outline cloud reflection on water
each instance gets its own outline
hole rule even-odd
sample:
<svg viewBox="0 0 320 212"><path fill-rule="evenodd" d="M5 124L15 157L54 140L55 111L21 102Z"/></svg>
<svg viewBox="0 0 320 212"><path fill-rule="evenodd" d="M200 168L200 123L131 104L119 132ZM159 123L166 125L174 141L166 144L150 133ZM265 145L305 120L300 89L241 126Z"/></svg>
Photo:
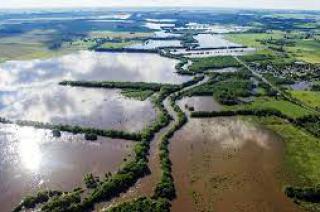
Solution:
<svg viewBox="0 0 320 212"><path fill-rule="evenodd" d="M118 91L109 91L101 89L88 89L64 87L56 85L63 80L105 80L128 81L140 81L170 83L182 83L190 78L181 76L174 73L174 67L177 61L161 57L156 54L101 53L86 51L81 51L77 53L55 58L47 59L39 59L27 61L10 61L0 65L0 111L3 116L14 119L19 119L46 122L50 122L68 124L77 124L91 127L125 129L132 131L140 130L155 117L155 113L150 102L146 101L143 102L125 98L120 95Z"/></svg>
<svg viewBox="0 0 320 212"><path fill-rule="evenodd" d="M181 76L174 73L175 71L174 67L177 61L170 59L161 57L155 54L151 54L115 53L101 53L85 51L81 51L77 53L60 57L48 59L39 59L27 61L10 61L0 65L0 89L7 90L23 86L27 86L40 84L41 85L54 82L56 83L62 80L105 80L134 81L159 82L164 83L182 83L190 78Z"/></svg>

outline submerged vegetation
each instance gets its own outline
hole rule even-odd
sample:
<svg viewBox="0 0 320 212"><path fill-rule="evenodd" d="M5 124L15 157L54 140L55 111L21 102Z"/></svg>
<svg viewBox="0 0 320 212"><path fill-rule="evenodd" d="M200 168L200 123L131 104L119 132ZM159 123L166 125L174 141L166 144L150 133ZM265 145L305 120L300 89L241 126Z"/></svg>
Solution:
<svg viewBox="0 0 320 212"><path fill-rule="evenodd" d="M122 89L121 94L129 98L133 98L138 100L143 101L150 97L155 92L152 90L134 89Z"/></svg>
<svg viewBox="0 0 320 212"><path fill-rule="evenodd" d="M294 14L276 14L266 11L262 13L254 11L254 15L212 13L197 15L193 12L185 11L182 15L179 11L157 13L142 11L138 13L130 12L127 18L96 19L92 17L69 21L64 20L65 27L61 27L61 21L47 20L45 25L41 23L19 23L20 28L9 22L0 28L0 46L9 50L0 52L0 62L12 59L20 59L44 57L82 50L145 53L157 53L164 57L180 60L175 66L177 74L194 76L193 80L177 85L164 83L111 81L104 79L100 81L61 81L58 85L65 86L108 89L120 89L123 96L143 101L151 100L158 117L140 131L135 133L123 131L19 120L14 122L0 117L0 122L4 124L13 124L45 129L50 129L53 137L60 137L63 131L75 134L83 134L86 140L95 141L100 136L136 141L132 159L126 161L113 173L108 173L102 177L88 173L83 178L82 188L76 188L70 192L54 191L39 191L35 196L26 196L13 211L28 210L34 208L44 211L90 211L100 202L109 201L127 191L141 178L150 174L148 159L150 144L156 133L167 126L165 133L160 137L159 154L161 174L159 182L157 182L152 196L134 199L106 209L111 212L129 211L138 212L142 211L161 212L170 211L170 202L177 196L172 170L169 148L170 138L189 121L187 116L175 102L185 96L210 96L219 102L224 108L220 111L194 111L195 107L189 107L190 118L204 118L230 116L240 116L263 125L275 132L283 139L286 145L284 162L290 176L284 193L298 204L308 209L319 210L320 198L320 148L319 144L320 128L319 76L320 72L319 39L319 23L315 12L304 19L285 16ZM230 55L209 53L210 48L201 50L195 36L207 33L213 35L222 33L215 31L215 24L219 29L219 24L227 25L224 37L239 45L257 48L252 53L235 57ZM182 47L161 47L153 49L127 49L130 45L151 40L181 40ZM160 24L158 18L173 19L172 26L166 27ZM294 85L302 82L310 82L307 88L295 90ZM52 32L42 30L52 21ZM176 54L180 49L185 50L188 54ZM148 28L148 24L156 25L156 29ZM220 50L230 50L228 44ZM163 33L164 37L157 37L156 33ZM204 52L192 54L192 50ZM166 99L170 108L163 104ZM16 37L11 38L10 29ZM235 71L229 71L229 67L233 67ZM104 13L96 12L103 17ZM35 31L27 32L35 27Z"/></svg>

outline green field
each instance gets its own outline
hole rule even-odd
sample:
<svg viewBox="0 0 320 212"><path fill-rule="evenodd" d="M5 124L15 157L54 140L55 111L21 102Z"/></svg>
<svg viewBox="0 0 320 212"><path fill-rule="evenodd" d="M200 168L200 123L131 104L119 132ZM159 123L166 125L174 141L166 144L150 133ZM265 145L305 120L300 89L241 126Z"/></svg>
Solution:
<svg viewBox="0 0 320 212"><path fill-rule="evenodd" d="M241 34L230 34L225 36L226 39L232 42L241 44L245 45L249 47L258 48L264 48L265 46L265 45L260 43L259 40L272 38L275 39L281 38L283 37L283 33L278 32L276 33L251 33L245 34L247 33Z"/></svg>
<svg viewBox="0 0 320 212"><path fill-rule="evenodd" d="M189 69L192 72L200 72L205 71L211 69L218 69L230 67L240 67L241 65L238 61L231 56L217 56L215 57L192 58L192 63Z"/></svg>
<svg viewBox="0 0 320 212"><path fill-rule="evenodd" d="M118 42L120 43L107 42L103 44L100 46L99 47L103 48L114 49L127 47L136 43L137 42L133 42L131 41L129 42Z"/></svg>
<svg viewBox="0 0 320 212"><path fill-rule="evenodd" d="M314 91L303 91L293 90L295 91L290 91L291 95L299 100L305 104L311 107L316 108L320 108L320 92Z"/></svg>
<svg viewBox="0 0 320 212"><path fill-rule="evenodd" d="M319 52L320 46L320 40L306 39L302 40L296 40L296 43L294 47L286 47L286 51L288 52L295 57L300 60L302 60L306 62L315 63L320 63L320 50Z"/></svg>
<svg viewBox="0 0 320 212"><path fill-rule="evenodd" d="M278 118L270 117L250 117L251 121L257 122L265 126L273 131L279 135L284 141L286 146L285 151L284 166L288 171L289 175L288 179L290 184L301 186L312 186L316 185L320 183L320 140L306 132L290 124L285 123Z"/></svg>
<svg viewBox="0 0 320 212"><path fill-rule="evenodd" d="M283 100L278 100L268 97L258 97L252 102L247 104L243 104L234 106L226 106L227 111L228 110L233 109L274 109L278 110L284 114L289 116L293 118L298 118L304 116L313 114L313 112L303 108L290 102Z"/></svg>
<svg viewBox="0 0 320 212"><path fill-rule="evenodd" d="M61 55L73 52L82 49L78 46L67 46L63 45L61 48L55 49L49 49L49 45L56 36L58 36L54 31L46 30L35 30L24 34L6 37L0 37L0 49L4 50L0 52L0 63L9 60L24 60L40 58L47 58Z"/></svg>
<svg viewBox="0 0 320 212"><path fill-rule="evenodd" d="M0 37L0 48L6 51L0 51L0 63L9 60L25 60L41 58L48 58L62 55L74 52L81 50L86 50L96 45L95 38L126 39L143 38L152 35L151 33L140 33L120 32L118 33L101 31L103 32L95 31L88 34L88 39L77 39L70 41L63 42L60 48L50 49L49 47L56 38L60 36L57 32L50 30L34 30L26 33L13 36L4 37ZM107 42L102 45L102 47L107 48L120 48L136 43L131 41L125 41L121 42Z"/></svg>

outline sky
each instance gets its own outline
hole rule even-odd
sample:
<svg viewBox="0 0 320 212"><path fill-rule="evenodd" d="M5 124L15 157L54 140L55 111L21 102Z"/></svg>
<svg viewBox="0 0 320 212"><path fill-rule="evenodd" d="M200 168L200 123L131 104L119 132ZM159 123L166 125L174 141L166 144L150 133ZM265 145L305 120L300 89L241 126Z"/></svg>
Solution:
<svg viewBox="0 0 320 212"><path fill-rule="evenodd" d="M274 9L291 9L314 10L320 10L320 0L0 0L0 9L4 9L11 8L15 9L26 8L70 8L75 7L79 8L86 7L184 7L188 6L205 7L233 8L251 8Z"/></svg>

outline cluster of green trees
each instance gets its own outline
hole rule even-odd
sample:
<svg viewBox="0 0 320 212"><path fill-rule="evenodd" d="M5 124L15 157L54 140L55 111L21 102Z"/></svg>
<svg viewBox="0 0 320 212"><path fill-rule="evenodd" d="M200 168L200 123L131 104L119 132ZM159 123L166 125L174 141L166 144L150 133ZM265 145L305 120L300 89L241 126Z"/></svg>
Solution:
<svg viewBox="0 0 320 212"><path fill-rule="evenodd" d="M59 130L55 129L51 131L53 132L52 133L53 137L61 137L61 132Z"/></svg>
<svg viewBox="0 0 320 212"><path fill-rule="evenodd" d="M0 123L7 124L12 124L13 122L5 118L1 117L0 118Z"/></svg>
<svg viewBox="0 0 320 212"><path fill-rule="evenodd" d="M275 116L289 121L290 122L295 123L295 119L292 118L287 116L279 111L274 109L246 109L244 110L224 111L196 111L191 113L190 116L194 118L203 118L212 117L231 116L235 116L239 115L246 116Z"/></svg>
<svg viewBox="0 0 320 212"><path fill-rule="evenodd" d="M183 93L186 96L209 96L213 95L217 101L221 103L221 104L230 105L238 104L240 102L237 97L248 97L252 95L252 90L255 86L251 80L246 80L251 77L245 73L239 72L240 73L231 75L230 73L218 74L212 75L212 78L208 82L201 85L195 87Z"/></svg>
<svg viewBox="0 0 320 212"><path fill-rule="evenodd" d="M121 92L122 95L127 97L136 99L142 101L146 100L149 97L153 94L154 94L154 91L152 90L134 89L122 89Z"/></svg>
<svg viewBox="0 0 320 212"><path fill-rule="evenodd" d="M312 84L311 90L314 91L320 91L320 84L314 84L313 86Z"/></svg>
<svg viewBox="0 0 320 212"><path fill-rule="evenodd" d="M17 207L16 207L12 210L15 212L21 211L23 209L28 209L33 208L38 204L43 203L48 201L50 197L58 196L62 195L62 192L58 191L51 190L47 191L40 191L34 196L26 196Z"/></svg>
<svg viewBox="0 0 320 212"><path fill-rule="evenodd" d="M127 89L132 89L147 90L151 90L156 92L159 91L162 86L170 86L170 84L153 83L141 82L127 82L109 81L63 81L58 84L60 85L67 86L84 87L103 88L107 88L114 89L112 88Z"/></svg>
<svg viewBox="0 0 320 212"><path fill-rule="evenodd" d="M315 186L313 187L286 187L284 193L290 198L297 200L315 203L320 203L320 188L319 186Z"/></svg>
<svg viewBox="0 0 320 212"><path fill-rule="evenodd" d="M176 64L175 69L176 69L178 74L183 75L194 75L195 73L196 72L192 72L188 70L183 69L183 65L184 66L188 63L188 59L183 57L181 59L180 57L180 62Z"/></svg>
<svg viewBox="0 0 320 212"><path fill-rule="evenodd" d="M296 40L283 38L275 39L271 37L272 38L264 39L263 39L259 41L263 44L270 44L278 46L293 46L297 43L294 41Z"/></svg>
<svg viewBox="0 0 320 212"><path fill-rule="evenodd" d="M189 71L194 72L203 72L209 69L218 69L230 67L241 67L241 65L236 59L231 56L215 56L217 57L212 57L196 58L192 59L192 63L190 67L189 66Z"/></svg>
<svg viewBox="0 0 320 212"><path fill-rule="evenodd" d="M85 135L85 139L90 141L94 141L98 139L96 138L98 138L96 134L90 133L86 133Z"/></svg>
<svg viewBox="0 0 320 212"><path fill-rule="evenodd" d="M253 85L251 81L249 80L244 80L242 81L225 81L217 82L214 87L213 91L213 95L218 102L225 105L234 105L239 103L239 101L236 97L248 97L252 94L251 91L253 89Z"/></svg>
<svg viewBox="0 0 320 212"><path fill-rule="evenodd" d="M36 128L44 129L48 129L61 131L70 132L74 134L82 134L93 135L98 136L96 135L113 138L117 138L137 141L141 139L141 135L137 133L131 133L123 131L119 131L110 129L109 130L105 129L101 129L82 127L76 125L76 126L57 124L58 125L53 124L40 122L30 121L25 121L20 120L16 121L16 124L22 126L32 126Z"/></svg>
<svg viewBox="0 0 320 212"><path fill-rule="evenodd" d="M166 199L154 199L145 197L141 197L132 201L123 203L111 208L106 211L111 212L169 212L170 210L170 204L168 200Z"/></svg>
<svg viewBox="0 0 320 212"><path fill-rule="evenodd" d="M320 116L318 115L308 115L310 116L306 116L296 119L297 126L298 125L304 128L312 134L319 138L320 134Z"/></svg>
<svg viewBox="0 0 320 212"><path fill-rule="evenodd" d="M198 42L194 37L194 33L186 33L181 37L182 45L186 48L194 48L199 46Z"/></svg>
<svg viewBox="0 0 320 212"><path fill-rule="evenodd" d="M48 212L57 211L61 212L66 211L72 211L72 207L73 209L76 205L77 204L81 202L81 193L84 191L81 189L75 189L74 191L70 192L65 192L60 195L58 195L51 197L46 203L45 202L41 208L41 211Z"/></svg>
<svg viewBox="0 0 320 212"><path fill-rule="evenodd" d="M173 136L175 132L181 128L187 121L187 118L183 111L181 110L179 106L175 104L175 100L179 97L177 96L173 96L170 100L170 104L172 108L173 108L177 115L177 119L175 123L172 128L169 129L167 133L163 135L161 139L160 148L160 160L162 172L161 180L160 181L157 185L154 192L154 197L157 198L165 198L171 200L175 198L176 196L173 177L171 171L172 171L171 166L171 162L169 156L169 149L168 147L169 143L169 139Z"/></svg>
<svg viewBox="0 0 320 212"><path fill-rule="evenodd" d="M270 82L274 85L280 86L281 85L287 85L294 84L295 82L294 80L286 77L286 78L281 77L277 77L275 76L271 73L264 73L263 76Z"/></svg>
<svg viewBox="0 0 320 212"><path fill-rule="evenodd" d="M95 177L92 173L89 173L85 175L83 180L87 188L93 189L91 188L96 188L100 181L99 177Z"/></svg>

